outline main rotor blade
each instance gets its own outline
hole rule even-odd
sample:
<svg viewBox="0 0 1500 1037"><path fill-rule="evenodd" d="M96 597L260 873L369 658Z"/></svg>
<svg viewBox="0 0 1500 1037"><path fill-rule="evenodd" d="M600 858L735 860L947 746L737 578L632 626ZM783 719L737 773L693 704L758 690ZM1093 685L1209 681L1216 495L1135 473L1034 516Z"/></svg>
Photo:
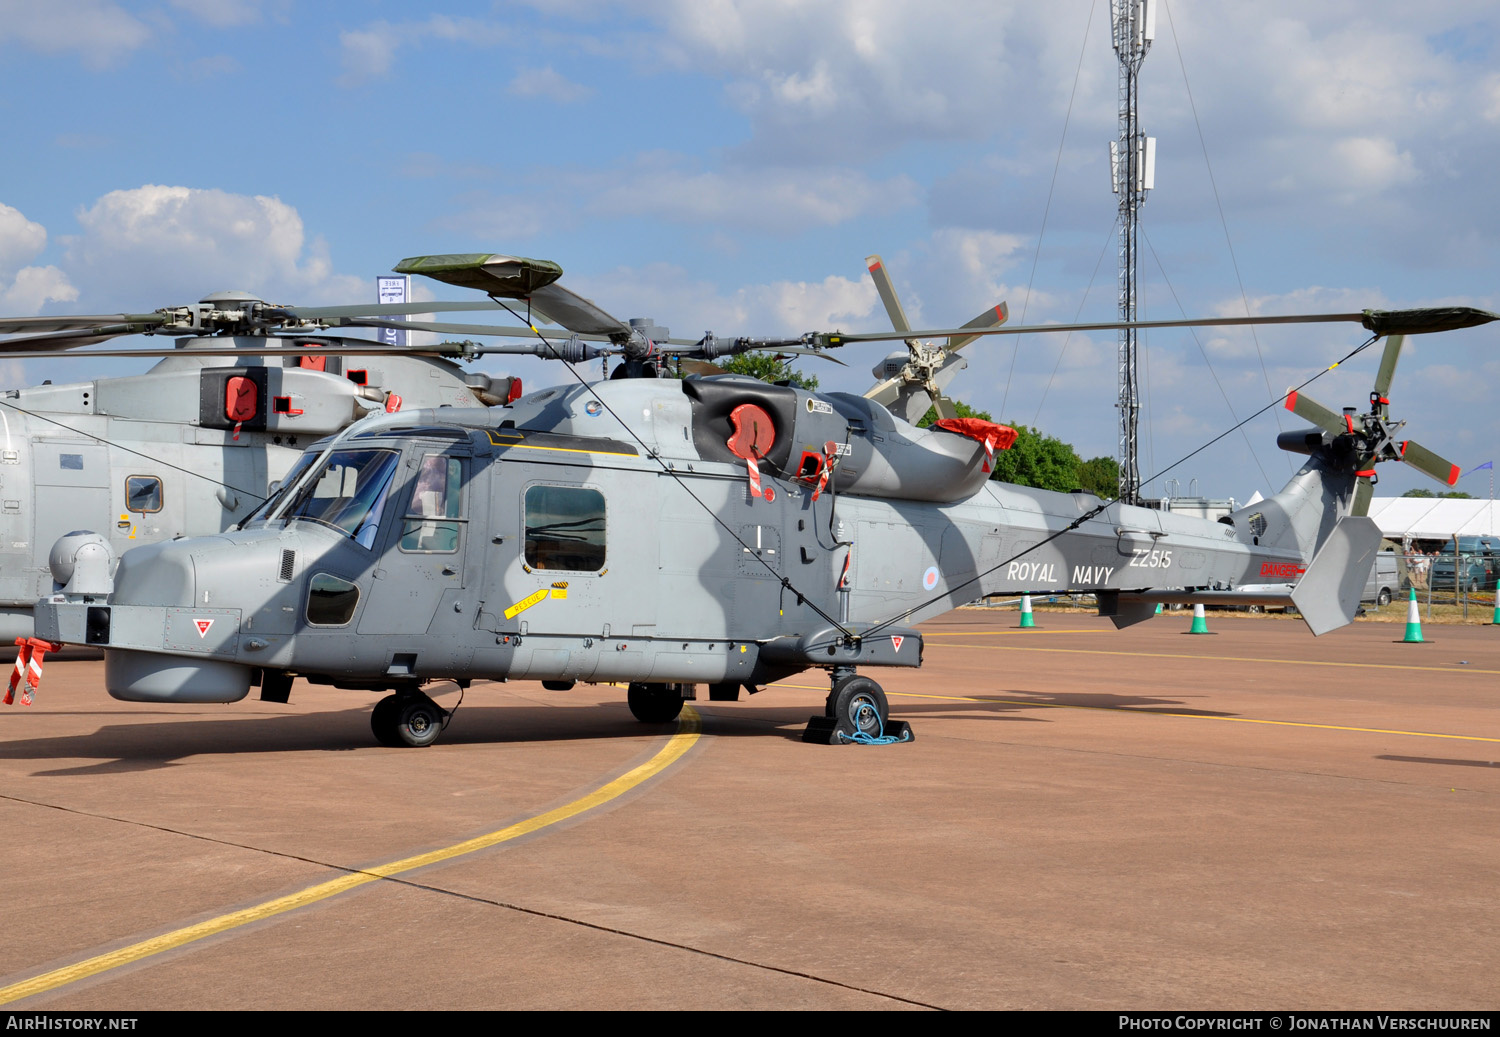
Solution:
<svg viewBox="0 0 1500 1037"><path fill-rule="evenodd" d="M1286 408L1305 420L1312 422L1332 434L1337 435L1352 431L1343 414L1336 412L1305 395L1292 391L1286 397Z"/></svg>
<svg viewBox="0 0 1500 1037"><path fill-rule="evenodd" d="M399 316L422 313L454 312L503 309L503 305L488 298L469 302L437 301L382 304L307 307L299 306L272 307L299 318L316 319L336 317L386 316Z"/></svg>
<svg viewBox="0 0 1500 1037"><path fill-rule="evenodd" d="M1387 398L1404 342L1404 335L1393 335L1387 339L1374 385L1373 390L1378 397Z"/></svg>
<svg viewBox="0 0 1500 1037"><path fill-rule="evenodd" d="M938 418L945 420L954 419L958 417L958 411L953 401L945 396L932 401L932 405L936 411Z"/></svg>
<svg viewBox="0 0 1500 1037"><path fill-rule="evenodd" d="M976 335L1000 335L1079 331L1107 331L1128 328L1148 329L1181 327L1252 326L1281 324L1336 323L1358 323L1379 335L1434 333L1455 328L1475 326L1500 319L1500 315L1469 307L1456 307L1442 310L1421 309L1351 313L1229 317L1151 321L1086 323L1006 326L984 329L942 329L914 331L906 334L881 332L869 333L815 333L812 338L827 346L836 346L865 341L887 341L910 338L933 338L968 333Z"/></svg>
<svg viewBox="0 0 1500 1037"><path fill-rule="evenodd" d="M156 326L164 322L165 318L160 313L122 314L0 318L0 334L52 332L94 327L110 327L124 325Z"/></svg>
<svg viewBox="0 0 1500 1037"><path fill-rule="evenodd" d="M867 268L894 328L900 332L910 332L910 326L895 290L895 288L879 254L866 257Z"/></svg>
<svg viewBox="0 0 1500 1037"><path fill-rule="evenodd" d="M118 324L110 326L98 326L44 335L13 336L0 340L0 353L11 355L27 350L50 356L47 351L61 352L127 335L138 334L157 325Z"/></svg>
<svg viewBox="0 0 1500 1037"><path fill-rule="evenodd" d="M338 327L361 327L400 330L427 331L441 334L474 335L531 339L538 339L538 333L530 328L463 324L443 322L409 321L352 317L331 319L330 323ZM608 337L601 335L581 335L577 337L606 342Z"/></svg>
<svg viewBox="0 0 1500 1037"><path fill-rule="evenodd" d="M530 296L531 306L570 331L581 334L599 334L609 336L628 336L631 330L628 325L607 313L591 301L557 284L549 284L532 292Z"/></svg>
<svg viewBox="0 0 1500 1037"><path fill-rule="evenodd" d="M1362 476L1358 478L1350 513L1353 516L1364 516L1368 514L1370 504L1373 494L1373 485L1369 476Z"/></svg>
<svg viewBox="0 0 1500 1037"><path fill-rule="evenodd" d="M1400 448L1403 461L1432 478L1451 486L1455 485L1461 473L1459 468L1441 456L1413 441L1404 441Z"/></svg>

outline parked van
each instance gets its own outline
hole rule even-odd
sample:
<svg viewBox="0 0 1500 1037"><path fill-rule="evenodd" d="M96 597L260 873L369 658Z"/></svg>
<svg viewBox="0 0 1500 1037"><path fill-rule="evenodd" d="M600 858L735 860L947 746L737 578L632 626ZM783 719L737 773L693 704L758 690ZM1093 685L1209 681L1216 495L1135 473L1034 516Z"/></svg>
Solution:
<svg viewBox="0 0 1500 1037"><path fill-rule="evenodd" d="M1385 550L1377 553L1361 597L1361 602L1369 602L1381 607L1389 604L1400 587L1398 571L1397 556L1393 550Z"/></svg>

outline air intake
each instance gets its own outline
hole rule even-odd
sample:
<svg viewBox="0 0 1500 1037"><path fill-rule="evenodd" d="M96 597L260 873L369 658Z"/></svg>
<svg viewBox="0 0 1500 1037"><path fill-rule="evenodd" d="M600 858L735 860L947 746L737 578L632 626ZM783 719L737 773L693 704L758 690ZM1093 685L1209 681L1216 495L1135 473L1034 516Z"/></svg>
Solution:
<svg viewBox="0 0 1500 1037"><path fill-rule="evenodd" d="M296 551L289 549L282 549L279 578L281 582L290 582L293 576L295 565Z"/></svg>

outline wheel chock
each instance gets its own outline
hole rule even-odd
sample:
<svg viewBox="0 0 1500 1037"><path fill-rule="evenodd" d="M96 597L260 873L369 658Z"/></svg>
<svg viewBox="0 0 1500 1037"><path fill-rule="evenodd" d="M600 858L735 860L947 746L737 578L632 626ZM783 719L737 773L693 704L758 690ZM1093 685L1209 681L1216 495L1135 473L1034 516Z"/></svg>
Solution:
<svg viewBox="0 0 1500 1037"><path fill-rule="evenodd" d="M838 718L821 715L810 717L801 740L805 743L832 745L856 744L857 740L842 736L838 730ZM894 743L911 742L915 738L908 721L888 720L883 729L884 736L894 739Z"/></svg>

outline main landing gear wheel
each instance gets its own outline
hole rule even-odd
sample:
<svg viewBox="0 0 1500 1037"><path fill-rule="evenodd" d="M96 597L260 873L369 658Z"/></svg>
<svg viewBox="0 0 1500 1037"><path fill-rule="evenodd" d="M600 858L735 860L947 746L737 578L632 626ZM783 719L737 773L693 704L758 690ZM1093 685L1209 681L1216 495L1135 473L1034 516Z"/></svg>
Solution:
<svg viewBox="0 0 1500 1037"><path fill-rule="evenodd" d="M667 723L676 719L681 712L684 700L677 686L657 683L630 683L626 700L632 713L642 723Z"/></svg>
<svg viewBox="0 0 1500 1037"><path fill-rule="evenodd" d="M847 738L859 733L872 738L881 736L890 719L887 700L881 686L869 678L855 675L841 679L832 687L826 704L827 714L835 720L835 730Z"/></svg>
<svg viewBox="0 0 1500 1037"><path fill-rule="evenodd" d="M424 747L433 743L441 732L447 713L425 694L418 693L413 695L390 695L380 701L372 712L371 719L372 731L380 745L391 747Z"/></svg>

